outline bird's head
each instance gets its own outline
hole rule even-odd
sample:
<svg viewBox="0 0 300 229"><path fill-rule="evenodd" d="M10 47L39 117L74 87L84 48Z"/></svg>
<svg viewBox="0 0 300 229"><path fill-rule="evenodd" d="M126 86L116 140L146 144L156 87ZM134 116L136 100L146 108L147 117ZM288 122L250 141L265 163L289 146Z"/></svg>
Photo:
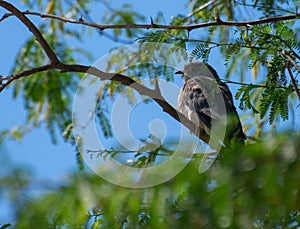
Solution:
<svg viewBox="0 0 300 229"><path fill-rule="evenodd" d="M194 77L204 76L214 78L219 78L215 70L210 66L202 62L190 62L192 63L187 63L184 67L184 69L179 71L175 72L175 74L182 74L182 75L184 82Z"/></svg>

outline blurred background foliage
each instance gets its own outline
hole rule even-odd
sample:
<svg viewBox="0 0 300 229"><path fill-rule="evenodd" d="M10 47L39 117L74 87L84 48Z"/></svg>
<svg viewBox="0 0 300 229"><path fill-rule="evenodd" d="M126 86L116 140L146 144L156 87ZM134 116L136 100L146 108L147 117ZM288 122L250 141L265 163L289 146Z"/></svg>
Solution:
<svg viewBox="0 0 300 229"><path fill-rule="evenodd" d="M71 112L73 95L83 75L53 71L37 74L12 83L14 98L23 97L27 115L25 124L1 132L0 141L8 138L21 140L28 131L45 124L53 142L59 137L73 145L80 169L69 176L65 184L55 185L38 195L32 195L35 183L30 174L30 170L12 166L6 161L1 161L0 194L12 203L15 219L12 228L300 228L300 193L299 129L290 130L286 132L277 127L289 119L295 124L295 117L299 118L299 98L295 92L299 86L298 80L300 55L299 28L297 20L291 20L251 26L215 26L191 31L181 30L147 30L127 28L110 30L97 30L80 26L73 26L55 19L38 20L38 27L61 61L72 64L91 61L93 57L88 51L69 47L69 38L83 43L81 34L98 33L100 44L102 36L115 42L116 46L138 42L141 46L151 42L172 44L180 50L187 50L187 54L180 57L188 61L201 61L210 63L212 54L220 57L221 66L226 66L223 81L238 87L235 96L239 103L239 108L243 110L242 119L246 134L256 140L248 143L244 148L236 148L222 154L210 170L202 175L198 173L199 158L195 157L183 171L167 183L147 189L127 189L110 184L89 172L83 162L72 135ZM28 9L50 14L102 24L126 24L143 23L181 25L189 25L213 21L219 18L224 21L245 21L298 13L299 1L252 0L216 1L187 1L186 5L190 10L188 15L177 14L169 22L161 11L150 19L135 11L132 5L126 4L117 9L112 7L109 1L74 1L65 0L37 1L23 0ZM48 59L34 38L29 38L20 48L12 73L16 73L48 63ZM99 90L103 99L97 105L96 117L105 137L111 137L113 133L107 116L109 112L105 108L106 99L122 92L130 101L134 100L132 90L112 82ZM174 69L153 65L132 65L122 74L127 74L137 80L144 78L163 78L173 82ZM101 18L93 19L91 6L96 2L103 5L106 11ZM122 59L122 55L116 55L111 61L111 66L120 65L120 69L131 61ZM133 165L144 166L145 157L137 157L137 161ZM3 222L0 228L10 228L9 222Z"/></svg>
<svg viewBox="0 0 300 229"><path fill-rule="evenodd" d="M30 175L25 169L21 170L16 168L6 172L1 178L1 196L5 196L14 202L16 222L12 228L298 228L300 221L299 203L300 199L300 180L299 134L288 134L275 137L271 139L247 145L243 149L237 148L223 155L209 171L200 175L197 170L201 159L195 159L178 175L164 184L145 189L129 189L111 184L87 171L79 171L69 175L66 183L49 188L49 183L46 192L36 196L29 195L32 185L30 181Z"/></svg>

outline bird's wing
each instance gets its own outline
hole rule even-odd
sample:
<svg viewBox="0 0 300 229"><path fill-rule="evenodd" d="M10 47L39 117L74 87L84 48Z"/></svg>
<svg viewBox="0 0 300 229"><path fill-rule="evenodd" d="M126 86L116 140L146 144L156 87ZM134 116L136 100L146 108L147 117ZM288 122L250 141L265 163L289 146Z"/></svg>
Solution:
<svg viewBox="0 0 300 229"><path fill-rule="evenodd" d="M192 101L196 106L196 111L206 115L210 117L212 121L213 120L219 120L225 115L226 115L223 96L219 86L216 80L209 77L203 76L198 76L200 77L195 77L189 80L192 86L197 93L195 93L195 97L196 97L194 101ZM199 96L197 99L197 95Z"/></svg>
<svg viewBox="0 0 300 229"><path fill-rule="evenodd" d="M225 83L220 83L210 77L202 76L194 77L186 81L186 83L183 88L182 91L183 100L188 108L194 112L198 114L199 120L207 127L206 129L210 130L212 125L213 121L219 122L219 125L223 125L226 130L226 135L231 142L231 139L237 139L242 141L246 139L234 104L232 95L228 87Z"/></svg>
<svg viewBox="0 0 300 229"><path fill-rule="evenodd" d="M198 117L201 126L204 125L208 130L211 128L212 116L209 105L207 102L205 95L203 92L205 89L200 86L199 82L193 78L188 80L187 80L181 91L179 98L179 104L181 104L182 109L179 109L186 112L186 109L188 109L192 112L196 113ZM195 122L197 120L191 120ZM215 117L213 116L213 118L217 118Z"/></svg>
<svg viewBox="0 0 300 229"><path fill-rule="evenodd" d="M241 123L236 109L234 105L233 98L233 97L228 87L225 83L220 83L220 88L221 90L225 101L227 118L228 125L229 127L227 131L230 140L231 139L237 139L238 141L242 141L246 140L246 137L243 131Z"/></svg>

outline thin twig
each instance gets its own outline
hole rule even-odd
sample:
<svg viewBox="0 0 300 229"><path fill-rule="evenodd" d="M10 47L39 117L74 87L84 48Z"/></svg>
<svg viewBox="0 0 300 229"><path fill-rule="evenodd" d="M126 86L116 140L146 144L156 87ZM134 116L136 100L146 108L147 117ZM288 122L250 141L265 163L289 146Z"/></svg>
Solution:
<svg viewBox="0 0 300 229"><path fill-rule="evenodd" d="M99 31L97 31L99 35L105 37L110 40L116 42L124 44L132 44L132 41L130 40L126 40L110 34L103 31L97 30ZM89 11L81 7L78 7L79 10L83 16L84 20L86 20L90 22L94 22L94 21L90 15ZM113 13L114 9L105 1L101 1L104 6L112 13ZM68 3L71 7L74 3L73 1L68 1ZM80 6L80 4L77 0L78 6Z"/></svg>
<svg viewBox="0 0 300 229"><path fill-rule="evenodd" d="M293 86L295 89L297 95L300 101L300 92L295 79L292 72L290 68L288 66L288 71L292 82Z"/></svg>
<svg viewBox="0 0 300 229"><path fill-rule="evenodd" d="M209 1L206 3L200 6L194 11L192 12L186 17L182 20L184 22L188 20L188 19L192 17L199 12L211 5L215 3L216 1L217 0L212 0L210 1Z"/></svg>
<svg viewBox="0 0 300 229"><path fill-rule="evenodd" d="M291 56L284 50L283 49L282 54L287 57L288 61L300 72L300 68L295 62Z"/></svg>
<svg viewBox="0 0 300 229"><path fill-rule="evenodd" d="M239 22L231 21L222 21L219 17L214 21L202 23L191 25L165 25L152 23L148 24L131 24L109 25L103 25L91 22L87 22L82 19L72 19L50 14L44 14L37 12L29 11L19 12L24 15L31 15L38 16L42 18L48 18L58 20L67 23L79 24L95 28L102 30L111 29L130 29L134 28L147 29L166 29L171 30L175 29L191 31L195 29L208 27L213 26L233 26L238 27L245 26L247 27L253 25L264 24L268 23L289 20L294 20L299 18L300 14L297 13L288 15L265 18L257 20ZM14 13L10 14L6 14L1 17L0 22L9 17L14 15ZM0 0L0 6L3 6L2 2L5 2Z"/></svg>
<svg viewBox="0 0 300 229"><path fill-rule="evenodd" d="M282 54L287 57L288 61L287 59L287 67L291 80L293 86L300 101L300 92L296 81L293 75L292 71L290 67L290 63L291 64L299 71L300 71L300 67L299 67L288 53L284 50L283 49Z"/></svg>
<svg viewBox="0 0 300 229"><path fill-rule="evenodd" d="M136 153L139 151L135 150L116 150L112 149L110 150L106 149L102 150L103 149L95 150L91 150L88 149L87 148L86 153L90 153L92 154L96 153L100 154L109 153L107 154L112 153Z"/></svg>
<svg viewBox="0 0 300 229"><path fill-rule="evenodd" d="M249 4L241 2L234 0L234 3L240 5L244 6L253 7L251 8L257 7L257 4ZM274 10L281 11L287 13L295 13L292 11L283 9L280 7L273 7ZM259 7L263 9L269 9L269 6L260 5Z"/></svg>
<svg viewBox="0 0 300 229"><path fill-rule="evenodd" d="M267 88L267 86L265 85L254 84L250 83L246 83L234 81L225 79L221 79L221 81L225 83L232 84L247 86L251 86L250 85L256 88ZM277 87L273 87L276 88L287 89L287 87L281 86L275 86Z"/></svg>

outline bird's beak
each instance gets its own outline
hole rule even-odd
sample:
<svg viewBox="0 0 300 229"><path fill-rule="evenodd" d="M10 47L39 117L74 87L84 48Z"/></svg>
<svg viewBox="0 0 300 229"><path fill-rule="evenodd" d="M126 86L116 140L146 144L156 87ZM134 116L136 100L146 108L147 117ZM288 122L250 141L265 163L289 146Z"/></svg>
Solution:
<svg viewBox="0 0 300 229"><path fill-rule="evenodd" d="M182 74L183 76L184 72L181 70L176 72L174 73L176 74Z"/></svg>

